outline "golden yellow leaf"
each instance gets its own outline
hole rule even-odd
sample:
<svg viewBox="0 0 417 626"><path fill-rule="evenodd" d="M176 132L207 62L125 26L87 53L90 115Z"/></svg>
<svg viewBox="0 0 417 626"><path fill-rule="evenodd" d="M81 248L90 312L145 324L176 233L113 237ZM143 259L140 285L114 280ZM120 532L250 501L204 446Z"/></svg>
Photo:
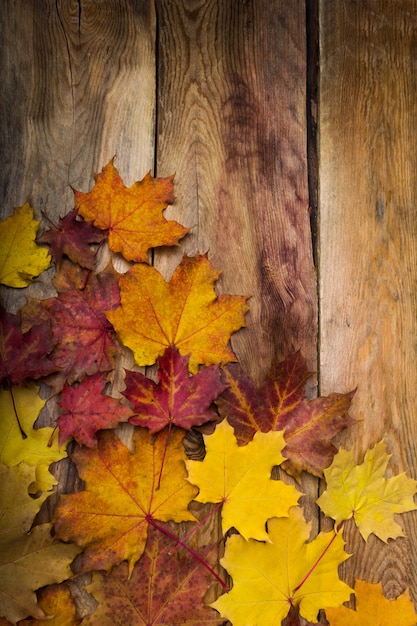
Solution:
<svg viewBox="0 0 417 626"><path fill-rule="evenodd" d="M222 526L224 535L233 526L247 539L269 540L264 526L268 519L277 516L287 516L289 508L296 505L301 494L291 485L286 485L281 480L271 480L272 468L282 463L285 459L280 452L285 446L283 431L277 431L266 433L256 432L253 441L244 446L238 446L231 427L226 420L219 424L213 434L204 436L206 454L203 461L187 461L188 478L191 483L199 487L199 494L194 498L199 502L223 503L222 510Z"/></svg>
<svg viewBox="0 0 417 626"><path fill-rule="evenodd" d="M43 492L39 497L34 498L29 495L28 488L35 478L35 468L24 463L21 463L13 467L8 467L0 463L0 482L1 486L0 495L0 546L4 546L11 541L17 536L21 536L29 531L35 517L48 494Z"/></svg>
<svg viewBox="0 0 417 626"><path fill-rule="evenodd" d="M407 590L395 600L391 601L384 597L381 584L373 584L359 580L357 580L355 585L356 605L356 611L345 607L334 608L326 610L326 616L331 626L365 626L374 624L376 626L414 626L417 622L417 615L414 609L414 605Z"/></svg>
<svg viewBox="0 0 417 626"><path fill-rule="evenodd" d="M49 267L51 258L46 248L42 248L35 243L36 232L40 223L33 218L34 213L28 202L22 206L15 209L13 215L0 222L0 283L13 287L25 287L37 276Z"/></svg>
<svg viewBox="0 0 417 626"><path fill-rule="evenodd" d="M32 383L25 387L14 387L10 390L0 390L0 461L6 465L13 466L23 461L36 467L36 479L30 486L29 492L33 494L39 491L46 491L51 490L56 481L54 477L49 471L50 464L66 457L65 445L59 448L57 435L51 439L54 429L50 427L36 429L32 428L45 402L38 395L39 388L36 384ZM24 440L19 429L15 411L18 415L20 423L26 435Z"/></svg>
<svg viewBox="0 0 417 626"><path fill-rule="evenodd" d="M333 532L321 533L312 541L307 543L310 533L310 525L305 522L300 507L292 507L287 518L273 518L268 523L268 542L248 541L238 535L233 535L227 540L225 554L221 562L233 579L233 587L229 592L219 597L211 606L219 611L223 617L230 620L234 626L278 626L287 615L292 606L299 608L300 615L309 621L316 622L319 610L341 605L349 599L352 589L338 578L338 565L349 557L344 550L344 542L341 535Z"/></svg>
<svg viewBox="0 0 417 626"><path fill-rule="evenodd" d="M386 452L385 442L382 441L366 452L363 463L359 465L355 464L353 452L342 449L335 455L332 465L324 471L327 487L323 494L318 498L317 503L325 514L334 519L338 526L342 521L353 518L361 534L366 541L372 532L385 542L390 538L394 539L403 535L402 529L394 518L394 514L415 510L416 506L413 499L417 491L417 481L407 477L405 473L386 479L384 476L390 457Z"/></svg>
<svg viewBox="0 0 417 626"><path fill-rule="evenodd" d="M107 312L107 317L115 328L122 342L134 352L136 363L141 366L150 365L170 346L175 346L183 356L190 355L189 368L194 374L200 365L222 364L236 359L227 345L232 333L244 325L244 314L247 309L245 297L229 295L216 296L213 286L219 275L205 256L184 257L168 284L156 269L146 264L136 264L125 274L119 278L121 297L121 306L112 311Z"/></svg>

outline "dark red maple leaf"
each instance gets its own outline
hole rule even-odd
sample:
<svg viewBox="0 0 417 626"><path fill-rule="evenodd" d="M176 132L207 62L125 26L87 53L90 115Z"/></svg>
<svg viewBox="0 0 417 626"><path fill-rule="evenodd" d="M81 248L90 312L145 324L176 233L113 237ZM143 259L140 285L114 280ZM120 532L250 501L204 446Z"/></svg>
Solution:
<svg viewBox="0 0 417 626"><path fill-rule="evenodd" d="M59 429L59 445L63 445L68 438L72 436L78 444L93 447L97 447L97 440L95 435L98 430L113 428L117 426L119 422L125 422L132 414L132 410L117 399L103 394L106 383L106 373L98 373L85 378L76 388L66 384L63 389L59 405L65 412L57 418Z"/></svg>
<svg viewBox="0 0 417 626"><path fill-rule="evenodd" d="M128 577L128 564L124 563L113 568L110 574L94 573L92 582L87 588L99 603L95 612L86 620L86 626L98 623L102 626L124 626L128 624L135 624L139 626L219 626L225 622L216 611L204 605L202 600L212 580L211 574L190 554L182 550L175 551L175 541L155 528L150 527L145 552ZM198 551L200 558L213 565L217 555L217 546L211 545Z"/></svg>
<svg viewBox="0 0 417 626"><path fill-rule="evenodd" d="M30 326L35 319L46 319L50 321L53 338L56 343L51 359L61 370L60 377L62 386L65 379L69 384L100 371L109 371L114 367L115 357L121 349L112 326L105 316L105 312L118 306L120 301L116 272L110 267L98 274L92 273L64 259L60 268L53 280L59 296L43 300L31 300L22 310L26 326Z"/></svg>
<svg viewBox="0 0 417 626"><path fill-rule="evenodd" d="M18 385L23 383L27 378L38 379L50 374L58 369L56 364L49 359L55 343L53 339L49 322L45 322L34 325L27 333L22 333L20 322L20 314L16 315L9 313L0 307L0 382L9 386L14 384Z"/></svg>
<svg viewBox="0 0 417 626"><path fill-rule="evenodd" d="M174 424L182 428L187 429L217 419L219 415L209 406L227 386L221 382L219 366L215 365L201 368L199 372L193 376L189 375L188 366L189 356L181 356L176 347L170 346L158 360L159 367L158 371L159 381L158 385L139 372L126 371L126 389L123 393L132 404L136 415L130 419L130 423L148 428L152 433L158 432L168 425Z"/></svg>
<svg viewBox="0 0 417 626"><path fill-rule="evenodd" d="M311 400L306 400L304 385L309 376L304 358L297 352L272 368L270 375L261 387L257 387L253 381L243 373L238 364L231 364L224 368L224 381L229 385L216 401L221 416L226 417L234 429L239 445L243 445L251 441L256 431L285 430L285 439L287 443L283 453L288 459L283 466L289 473L298 476L303 469L321 478L324 469L330 465L336 450L331 441L337 434L354 422L348 412L354 392L343 394L336 393Z"/></svg>
<svg viewBox="0 0 417 626"><path fill-rule="evenodd" d="M49 245L51 254L58 268L61 264L64 253L71 261L85 268L94 269L95 255L89 244L102 242L108 234L94 226L92 222L78 219L78 213L77 209L72 209L64 218L60 218L58 227L47 218L53 228L43 233L37 240L41 243L45 243Z"/></svg>

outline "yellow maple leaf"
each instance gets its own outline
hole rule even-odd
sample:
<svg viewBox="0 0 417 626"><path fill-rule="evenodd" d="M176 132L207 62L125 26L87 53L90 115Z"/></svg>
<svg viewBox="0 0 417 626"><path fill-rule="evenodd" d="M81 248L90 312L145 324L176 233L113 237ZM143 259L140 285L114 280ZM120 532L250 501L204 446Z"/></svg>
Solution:
<svg viewBox="0 0 417 626"><path fill-rule="evenodd" d="M168 284L156 269L146 264L136 264L125 274L119 277L121 297L121 306L105 314L116 330L122 342L134 352L136 364L143 366L152 365L162 355L167 347L175 345L183 356L190 355L189 366L190 371L196 373L199 364L209 365L237 360L227 345L232 333L244 325L244 314L247 309L245 297L229 295L216 296L213 286L219 275L204 254L194 257L184 257Z"/></svg>
<svg viewBox="0 0 417 626"><path fill-rule="evenodd" d="M191 483L199 487L199 493L195 498L198 502L222 503L222 521L223 535L233 526L247 539L269 540L264 525L269 518L288 515L288 510L296 504L301 494L291 485L286 485L281 480L271 480L271 469L285 460L280 451L286 446L282 430L266 433L257 432L251 442L244 446L238 446L231 426L225 420L217 426L213 434L204 436L206 454L203 461L187 461L188 478Z"/></svg>
<svg viewBox="0 0 417 626"><path fill-rule="evenodd" d="M334 608L326 610L326 616L331 626L362 626L370 624L374 624L380 626L392 626L396 624L403 626L414 626L417 622L417 616L414 609L414 605L407 590L395 600L391 601L384 597L381 584L373 584L359 580L357 580L355 585L356 605L356 611L346 607Z"/></svg>
<svg viewBox="0 0 417 626"><path fill-rule="evenodd" d="M239 535L233 535L227 540L225 554L221 562L233 579L233 587L229 592L219 597L211 606L216 609L235 626L277 626L287 615L291 606L298 607L301 616L309 621L316 622L318 610L338 606L349 599L352 589L338 578L338 565L349 557L344 550L344 542L341 535L334 532L321 533L312 541L307 543L310 532L310 524L305 523L300 507L292 507L287 518L275 518L268 521L268 534L269 542L247 541Z"/></svg>
<svg viewBox="0 0 417 626"><path fill-rule="evenodd" d="M75 191L75 205L81 215L87 220L93 221L98 228L109 231L108 239L110 250L121 253L125 259L135 261L146 261L148 248L176 244L189 230L172 220L168 222L163 216L163 210L174 201L173 190L173 177L155 179L148 173L141 182L135 182L129 189L125 186L112 160L100 173L95 175L95 184L92 190L86 193Z"/></svg>
<svg viewBox="0 0 417 626"><path fill-rule="evenodd" d="M35 242L36 233L40 222L33 219L34 211L28 202L21 207L15 208L13 215L0 222L0 283L13 287L26 287L37 276L49 267L51 258L46 248L38 246Z"/></svg>
<svg viewBox="0 0 417 626"><path fill-rule="evenodd" d="M342 521L353 518L362 536L366 541L371 532L384 541L405 535L393 515L417 509L413 499L417 491L417 481L407 477L405 473L386 479L384 475L391 455L387 454L384 441L382 441L366 452L363 463L359 465L355 464L353 452L342 449L336 454L330 467L324 470L327 487L323 494L318 498L317 503L325 514L334 519L338 526Z"/></svg>
<svg viewBox="0 0 417 626"><path fill-rule="evenodd" d="M0 614L12 622L30 615L43 618L43 611L37 604L35 590L47 584L58 582L71 576L70 563L80 550L76 546L60 544L51 537L51 524L36 526L31 530L32 523L42 504L48 494L42 494L37 498L30 497L28 490L29 485L33 484L35 477L35 468L24 463L20 463L12 468L0 464Z"/></svg>
<svg viewBox="0 0 417 626"><path fill-rule="evenodd" d="M65 445L59 448L57 436L50 439L55 429L48 427L34 429L33 425L45 403L39 396L39 388L36 384L32 383L25 387L14 387L10 390L0 390L0 461L6 465L13 466L23 461L36 467L36 479L30 486L29 492L33 494L39 491L50 491L57 481L49 471L50 464L66 457ZM16 416L17 411L20 423L26 435L24 440L19 428Z"/></svg>
<svg viewBox="0 0 417 626"><path fill-rule="evenodd" d="M28 488L31 483L35 480L35 468L25 463L20 463L12 468L0 463L0 482L1 486L0 495L0 544L3 545L13 540L16 536L20 536L29 531L35 517L48 494L43 492L39 497L34 498L29 495Z"/></svg>

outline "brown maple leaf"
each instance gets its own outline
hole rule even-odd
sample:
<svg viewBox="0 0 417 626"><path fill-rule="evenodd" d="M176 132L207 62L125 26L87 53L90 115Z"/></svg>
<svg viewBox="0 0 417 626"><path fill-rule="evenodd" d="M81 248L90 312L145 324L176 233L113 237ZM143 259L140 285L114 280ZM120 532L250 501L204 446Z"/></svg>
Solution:
<svg viewBox="0 0 417 626"><path fill-rule="evenodd" d="M219 626L225 622L217 612L204 605L202 599L213 580L209 571L189 553L182 550L176 550L174 541L154 528L150 528L145 552L129 577L127 563L113 568L110 574L94 573L92 583L86 588L99 603L95 613L83 621L83 625L88 626L99 624L103 626L123 626L127 624L141 626ZM199 557L207 563L214 564L217 556L217 546L210 545L199 551Z"/></svg>
<svg viewBox="0 0 417 626"><path fill-rule="evenodd" d="M187 429L217 419L218 415L210 406L215 399L227 386L220 381L220 370L218 366L204 367L192 377L188 371L189 356L184 357L173 347L169 347L162 357L158 358L159 370L158 368L159 383L157 384L139 372L127 371L125 380L126 388L123 394L132 404L135 416L130 419L131 423L148 428L153 433L161 430L166 426L172 424Z"/></svg>
<svg viewBox="0 0 417 626"><path fill-rule="evenodd" d="M95 175L95 184L92 190L86 193L75 191L75 206L86 220L93 220L96 226L108 231L110 251L120 252L126 260L147 261L147 253L150 248L159 246L176 244L189 230L172 220L168 222L163 216L163 210L174 201L173 188L173 177L163 178L154 178L148 173L141 182L135 182L129 189L125 186L112 160L103 169L101 173Z"/></svg>
<svg viewBox="0 0 417 626"><path fill-rule="evenodd" d="M95 255L89 244L102 242L106 237L106 233L96 227L90 222L77 219L78 211L74 209L63 218L59 218L59 226L55 225L47 218L51 225L51 229L43 233L38 239L39 242L50 244L50 252L58 269L61 264L64 253L71 261L85 268L94 269Z"/></svg>
<svg viewBox="0 0 417 626"><path fill-rule="evenodd" d="M242 372L239 365L232 364L224 367L224 381L229 385L216 401L221 416L225 417L233 427L239 444L243 445L251 440L256 431L285 430L286 447L282 453L289 459L283 466L287 471L297 477L303 469L321 478L324 469L330 465L336 450L331 441L337 434L355 421L347 414L355 391L345 394L336 393L308 401L305 397L304 383L309 377L304 358L299 353L295 353L279 364L273 366L270 375L261 387L257 387L254 382Z"/></svg>
<svg viewBox="0 0 417 626"><path fill-rule="evenodd" d="M74 387L66 384L63 389L59 405L65 412L57 418L59 429L59 446L63 444L71 436L76 440L78 444L96 448L97 443L96 434L98 430L113 428L117 426L119 422L126 422L132 415L132 410L117 399L103 394L106 383L106 373L99 373L86 377L78 386Z"/></svg>
<svg viewBox="0 0 417 626"><path fill-rule="evenodd" d="M46 319L50 321L52 333L56 345L51 357L56 366L62 370L60 375L61 387L66 379L69 384L100 371L110 371L114 366L115 358L121 349L112 326L103 312L115 308L119 303L119 292L116 274L111 267L98 274L90 273L76 265L64 260L53 281L58 293L58 297L42 300L30 300L22 311L26 326L30 326L35 319Z"/></svg>
<svg viewBox="0 0 417 626"><path fill-rule="evenodd" d="M166 436L152 436L148 430L136 427L134 434L134 453L130 453L112 431L101 431L98 435L98 449L76 448L72 456L80 476L86 483L86 490L61 497L56 512L55 525L56 537L67 541L73 541L85 549L82 560L82 572L102 569L106 570L128 559L130 572L144 551L149 526L158 527L158 521L196 521L187 507L198 491L186 480L185 455L183 444L184 433L177 429L171 431L169 445L166 449ZM162 462L163 466L162 479L158 487Z"/></svg>
<svg viewBox="0 0 417 626"><path fill-rule="evenodd" d="M9 387L14 384L19 386L29 378L38 379L58 370L58 366L49 359L55 343L51 333L49 322L35 323L28 332L22 333L20 321L20 314L15 315L5 311L0 306L0 384L4 383Z"/></svg>

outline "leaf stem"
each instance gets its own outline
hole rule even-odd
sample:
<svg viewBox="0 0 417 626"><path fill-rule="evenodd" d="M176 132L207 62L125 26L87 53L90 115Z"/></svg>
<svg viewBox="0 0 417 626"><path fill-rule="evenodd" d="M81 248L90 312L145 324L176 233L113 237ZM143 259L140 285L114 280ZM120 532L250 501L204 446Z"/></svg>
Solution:
<svg viewBox="0 0 417 626"><path fill-rule="evenodd" d="M50 225L52 227L56 230L62 230L50 219L45 210L41 210L41 213L42 215L47 221Z"/></svg>
<svg viewBox="0 0 417 626"><path fill-rule="evenodd" d="M16 405L14 396L13 391L11 386L9 386L9 389L13 406L14 411L18 426L21 435L23 440L27 439L27 436L22 427L19 417Z"/></svg>
<svg viewBox="0 0 417 626"><path fill-rule="evenodd" d="M161 526L158 525L149 514L146 517L146 521L155 528L180 545L186 549L202 566L206 568L215 579L220 583L222 587L225 591L229 591L229 587L213 569L192 549L181 541L180 539Z"/></svg>
<svg viewBox="0 0 417 626"><path fill-rule="evenodd" d="M347 520L343 520L337 527L332 538L328 544L324 549L318 558L310 569L299 584L294 588L292 592L294 594L301 588L311 575L332 545L339 533L342 529L346 521Z"/></svg>
<svg viewBox="0 0 417 626"><path fill-rule="evenodd" d="M172 427L172 423L170 420L168 427L167 435L164 447L161 463L156 490L160 489L161 482L163 469L165 461L167 450L169 444L171 433Z"/></svg>
<svg viewBox="0 0 417 626"><path fill-rule="evenodd" d="M211 518L222 506L224 502L224 500L223 500L218 503L217 503L215 507L211 509L209 513L200 521L186 534L182 540L182 542L183 542L187 541L190 536L192 536L197 529L204 524L204 522ZM179 542L176 547L175 546L174 551L177 550L180 546Z"/></svg>

